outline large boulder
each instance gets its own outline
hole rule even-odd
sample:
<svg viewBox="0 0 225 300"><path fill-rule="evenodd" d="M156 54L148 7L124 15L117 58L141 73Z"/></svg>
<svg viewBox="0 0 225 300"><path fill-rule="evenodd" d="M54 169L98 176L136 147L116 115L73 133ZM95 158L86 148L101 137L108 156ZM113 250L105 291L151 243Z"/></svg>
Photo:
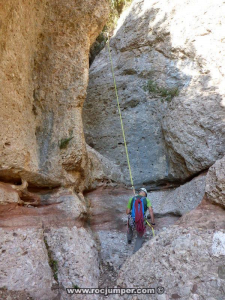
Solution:
<svg viewBox="0 0 225 300"><path fill-rule="evenodd" d="M90 232L83 228L78 228L75 226L70 228L66 227L44 229L35 227L29 228L6 229L0 228L1 241L0 244L1 249L0 266L0 288L10 291L20 291L27 292L34 300L49 300L58 299L83 299L76 296L67 295L65 289L77 286L82 287L91 287L95 288L98 286L99 268L98 253L94 241Z"/></svg>
<svg viewBox="0 0 225 300"><path fill-rule="evenodd" d="M205 196L199 206L190 212L185 214L172 226L161 233L144 245L141 249L125 262L118 277L117 284L124 288L150 287L155 288L155 293L151 298L159 300L180 299L184 300L217 299L223 299L225 294L225 211L223 207L209 203ZM215 193L210 193L213 189L216 190L216 196L220 199L223 197L224 193L223 189L216 189L220 176L216 177L217 181L215 179L215 168L218 175L223 169L223 160L218 160L207 175L207 182L214 183L208 188L209 195L215 195ZM149 296L141 295L138 299L149 299ZM128 296L124 296L125 299L132 299Z"/></svg>
<svg viewBox="0 0 225 300"><path fill-rule="evenodd" d="M68 295L65 289L77 287L84 288L94 288L98 287L99 271L99 265L98 252L92 234L85 229L75 227L70 228L66 227L56 228L52 228L45 230L45 241L51 256L52 261L57 262L57 267L54 274L56 276L61 289L61 299L65 300L74 299L85 299L81 296L73 295L75 296ZM93 300L97 298L97 296L93 296Z"/></svg>
<svg viewBox="0 0 225 300"><path fill-rule="evenodd" d="M196 208L201 202L204 196L205 192L206 179L206 175L201 175L182 185L176 188L171 189L162 191L157 191L151 192L147 195L153 205L154 214L158 216L167 214L171 214L181 216L186 213Z"/></svg>
<svg viewBox="0 0 225 300"><path fill-rule="evenodd" d="M225 207L225 155L223 158L219 160L209 169L206 180L206 192L207 198L211 201L219 204Z"/></svg>
<svg viewBox="0 0 225 300"><path fill-rule="evenodd" d="M225 256L225 225L224 221L225 213L223 209L203 202L197 209L181 218L177 223L159 234L147 243L136 253L127 260L121 269L117 282L117 285L124 288L138 288L142 287L147 288L155 288L155 295L138 295L138 299L154 299L159 300L180 299L184 300L217 299L223 299L225 294L225 266L224 262ZM123 299L135 299L130 295L124 295ZM163 287L164 291L159 288Z"/></svg>
<svg viewBox="0 0 225 300"><path fill-rule="evenodd" d="M71 189L60 188L51 190L39 190L38 194L41 199L41 205L37 207L30 206L26 207L18 206L14 203L10 203L0 206L0 234L1 238L0 245L1 252L0 263L0 287L9 298L10 291L26 293L36 300L71 299L80 299L75 295L67 295L65 288L72 288L76 286L83 287L97 287L99 276L99 263L97 247L91 231L86 227L87 217L87 210L85 200L82 196L82 194L78 195Z"/></svg>
<svg viewBox="0 0 225 300"><path fill-rule="evenodd" d="M224 125L225 115L224 64L225 39L223 25L225 4L221 0L213 1L207 0L203 2L170 0L158 0L153 2L146 0L135 0L130 7L121 17L113 37L110 42L111 52L121 108L128 145L128 149L135 185L139 186L143 184L150 187L168 182L182 181L197 173L208 168L218 159L224 155L225 143ZM129 177L119 119L108 51L106 47L96 58L91 67L87 98L84 104L84 124L87 143L108 158L113 160L120 164L125 175L125 181L129 184Z"/></svg>
<svg viewBox="0 0 225 300"><path fill-rule="evenodd" d="M0 107L1 115L0 150L1 154L0 163L0 177L7 181L20 181L22 177L34 186L58 186L62 184L74 185L78 191L84 189L84 179L91 175L88 169L88 161L85 141L83 133L82 116L82 106L85 98L88 81L89 59L89 48L101 30L108 17L109 5L106 0L98 2L94 0L72 1L27 1L22 3L18 0L11 0L0 7L0 64L1 96Z"/></svg>
<svg viewBox="0 0 225 300"><path fill-rule="evenodd" d="M88 166L91 176L87 177L85 189L88 190L96 188L99 185L106 183L109 185L111 183L120 183L124 182L124 176L122 172L121 171L120 166L111 160L108 159L92 148L88 145L87 145L88 161L89 162Z"/></svg>
<svg viewBox="0 0 225 300"><path fill-rule="evenodd" d="M43 237L43 230L40 228L22 228L11 230L0 228L1 241L0 274L0 287L10 290L19 291L26 291L35 299L54 299L57 294L56 290L52 290L52 286L56 283L53 276L48 260L48 256Z"/></svg>
<svg viewBox="0 0 225 300"><path fill-rule="evenodd" d="M10 184L8 184L0 182L0 204L13 203L18 203L20 202L20 198L18 193L15 189L14 190Z"/></svg>

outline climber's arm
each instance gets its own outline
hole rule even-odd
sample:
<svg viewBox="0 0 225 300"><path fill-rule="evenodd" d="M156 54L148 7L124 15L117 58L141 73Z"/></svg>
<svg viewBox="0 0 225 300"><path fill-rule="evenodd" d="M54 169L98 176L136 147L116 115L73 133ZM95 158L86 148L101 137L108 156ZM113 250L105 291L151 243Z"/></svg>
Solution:
<svg viewBox="0 0 225 300"><path fill-rule="evenodd" d="M154 215L151 203L149 199L147 197L147 206L149 210L150 218L151 216L151 223L154 225L155 224Z"/></svg>
<svg viewBox="0 0 225 300"><path fill-rule="evenodd" d="M130 198L127 205L126 212L127 215L130 214L131 210L131 206L132 198Z"/></svg>
<svg viewBox="0 0 225 300"><path fill-rule="evenodd" d="M126 208L126 213L127 215L130 214L131 210L128 208Z"/></svg>
<svg viewBox="0 0 225 300"><path fill-rule="evenodd" d="M154 226L155 223L153 210L151 206L149 207L149 211L151 218L151 222Z"/></svg>

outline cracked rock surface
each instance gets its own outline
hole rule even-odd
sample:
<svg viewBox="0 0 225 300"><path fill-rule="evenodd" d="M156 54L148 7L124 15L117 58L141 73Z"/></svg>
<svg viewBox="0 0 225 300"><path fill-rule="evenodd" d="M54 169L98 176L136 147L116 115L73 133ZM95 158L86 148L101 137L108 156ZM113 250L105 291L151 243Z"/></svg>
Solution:
<svg viewBox="0 0 225 300"><path fill-rule="evenodd" d="M224 50L225 52L224 19L225 3L220 0L213 1L209 0L202 2L198 1L158 0L153 2L146 0L135 0L130 7L121 17L110 43L112 58L128 147L135 186L139 186L143 184L147 187L156 188L160 185L185 180L191 176L209 168L215 161L223 157L225 149L225 91ZM106 46L96 58L91 66L89 84L83 113L86 142L103 155L119 164L125 175L125 181L129 184L129 177L119 119L108 51ZM179 92L173 99L164 97L159 93L153 91L158 86L168 97L172 88L177 88ZM145 89L149 81L149 92Z"/></svg>

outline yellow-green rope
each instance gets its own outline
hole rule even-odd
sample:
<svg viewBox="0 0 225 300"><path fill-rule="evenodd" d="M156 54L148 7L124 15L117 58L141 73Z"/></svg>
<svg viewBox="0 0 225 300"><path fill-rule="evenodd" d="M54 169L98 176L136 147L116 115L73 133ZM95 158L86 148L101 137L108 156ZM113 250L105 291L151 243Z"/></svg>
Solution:
<svg viewBox="0 0 225 300"><path fill-rule="evenodd" d="M135 196L135 190L133 182L133 180L130 163L129 158L129 157L126 140L124 127L123 124L122 116L121 112L120 105L119 101L117 88L116 81L114 73L114 69L113 65L112 58L110 50L109 38L109 34L108 37L108 42L107 40L109 56L111 65L111 69L113 78L115 91L117 102L118 109L121 125L122 132L123 136L125 149L126 153L126 155L129 171L130 178L131 184L134 194Z"/></svg>
<svg viewBox="0 0 225 300"><path fill-rule="evenodd" d="M146 220L145 220L149 227L151 227L153 235L154 237L155 235L154 230L152 225Z"/></svg>

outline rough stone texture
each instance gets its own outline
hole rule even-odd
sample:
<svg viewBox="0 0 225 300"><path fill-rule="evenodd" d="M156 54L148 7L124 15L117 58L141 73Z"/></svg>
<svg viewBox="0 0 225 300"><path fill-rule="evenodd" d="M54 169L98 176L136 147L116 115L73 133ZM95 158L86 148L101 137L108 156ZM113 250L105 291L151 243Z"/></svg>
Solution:
<svg viewBox="0 0 225 300"><path fill-rule="evenodd" d="M59 300L70 299L84 299L73 296L68 297L65 291L65 287L72 287L73 283L83 287L97 287L99 272L99 266L97 249L91 233L87 228L87 208L82 194L78 195L71 189L60 188L51 190L39 190L33 189L32 192L38 194L41 199L40 206L36 207L29 206L27 207L19 206L15 203L11 203L0 206L0 234L1 238L0 247L1 254L0 261L0 287L6 290L25 292L29 294L36 300L53 300L57 296ZM53 273L49 265L49 260L57 263L57 273L58 281L53 279Z"/></svg>
<svg viewBox="0 0 225 300"><path fill-rule="evenodd" d="M172 43L170 49L163 49L164 54L169 52L174 57L176 51L182 60L177 62L177 67L186 74L189 74L190 81L185 86L178 97L170 104L163 120L163 128L166 141L168 145L172 150L170 153L172 161L177 165L178 160L175 153L182 158L189 172L193 173L198 172L209 167L218 159L224 155L225 147L225 133L224 129L225 115L225 91L224 87L225 79L225 70L223 67L225 60L223 53L225 49L224 19L225 3L219 0L212 2L208 0L203 3L194 1L189 1L178 4L178 1L174 1L177 7L171 23L170 32L172 32ZM178 18L183 21L183 27L175 28Z"/></svg>
<svg viewBox="0 0 225 300"><path fill-rule="evenodd" d="M143 0L135 0L128 11L124 13L110 42L112 56L126 134L132 169L136 186L144 184L149 187L171 181L180 181L209 167L224 154L225 145L224 122L225 118L224 61L225 41L224 18L225 4L221 0L198 2L194 1L162 0L153 1ZM106 47L96 58L91 67L87 98L84 105L84 115L85 131L87 143L108 158L114 160L120 164L125 175L126 183L129 183L129 178L119 118L117 110L109 58ZM179 95L169 103L153 93L149 93L143 89L149 79L164 89L179 87Z"/></svg>
<svg viewBox="0 0 225 300"><path fill-rule="evenodd" d="M94 228L103 229L110 228L110 230L119 228L124 225L124 221L126 220L126 214L125 212L127 203L130 197L132 197L132 191L119 186L110 188L102 186L95 190L91 192L85 193L85 197L89 203L90 215L90 225Z"/></svg>
<svg viewBox="0 0 225 300"><path fill-rule="evenodd" d="M58 280L60 285L64 288L71 288L75 285L81 288L95 288L98 286L99 270L98 252L95 243L91 234L83 228L72 227L72 228L63 227L61 228L50 228L45 234L49 248L52 252L52 258L58 262ZM84 297L78 298L77 295L72 296L67 294L65 291L62 291L61 299L84 299Z"/></svg>
<svg viewBox="0 0 225 300"><path fill-rule="evenodd" d="M0 183L0 204L11 203L19 203L20 201L20 199L18 193L12 188L10 184L2 183Z"/></svg>
<svg viewBox="0 0 225 300"><path fill-rule="evenodd" d="M0 266L0 288L4 287L10 290L21 291L27 291L35 299L41 299L43 300L52 299L57 295L56 291L52 291L51 288L55 282L53 278L51 269L48 263L48 256L43 237L43 230L35 228L8 230L0 228L1 241L0 249L1 247Z"/></svg>
<svg viewBox="0 0 225 300"><path fill-rule="evenodd" d="M163 300L176 299L189 300L224 299L225 293L224 260L225 262L225 224L224 220L225 214L224 210L218 207L203 202L197 209L181 218L177 223L154 238L147 243L134 255L124 264L119 274L117 284L122 287L151 287L156 288L159 286L165 287L165 291L163 295L151 295L151 299ZM137 299L145 299L149 299L149 295L139 295ZM124 296L123 299L135 299L134 296Z"/></svg>
<svg viewBox="0 0 225 300"><path fill-rule="evenodd" d="M15 291L23 291L28 293L34 300L47 300L54 299L58 294L59 299L85 299L75 296L67 295L64 288L72 288L75 284L80 287L98 287L99 268L98 253L92 236L86 229L74 227L70 228L66 227L45 229L43 234L43 228L22 228L11 230L0 228L1 242L0 247L1 251L0 264L0 288ZM57 263L57 282L53 277L53 273L49 264L49 259ZM44 237L47 239L48 250L44 241Z"/></svg>
<svg viewBox="0 0 225 300"><path fill-rule="evenodd" d="M206 175L202 175L193 179L189 182L177 188L169 190L154 192L149 193L148 196L152 204L154 212L157 215L173 214L178 215L182 215L190 211L198 206L202 200L204 196L205 192L205 187Z"/></svg>
<svg viewBox="0 0 225 300"><path fill-rule="evenodd" d="M100 155L85 145L81 113L88 80L88 54L90 46L101 29L106 19L108 11L108 1L84 0L52 0L36 1L10 0L0 6L0 71L1 87L0 178L17 184L28 181L27 191L40 197L40 206L21 207L17 205L17 195L3 187L4 201L11 202L0 206L0 287L30 295L36 300L80 299L76 296L67 296L64 289L75 284L81 287L97 287L99 274L97 251L92 235L86 227L88 222L97 231L102 248L102 258L118 270L119 266L133 250L125 243L126 227L125 208L130 191L113 190L102 195L96 193L90 201L91 216L89 221L84 196L73 192L95 187L97 183L106 180L124 180L116 164L121 166L126 177L125 182L129 182L123 144L113 88L109 62L105 50L93 64L88 98L83 115L87 130L86 134L89 145L100 151ZM224 58L222 54L224 50L224 2L207 0L198 7L195 1L157 1L137 0L123 17L111 42L113 58L133 171L136 186L144 184L148 187L184 179L212 165L224 152ZM130 286L163 285L167 289L165 294L156 299L175 299L210 300L224 298L225 269L224 265L225 247L225 232L224 209L208 205L182 217L177 225L154 238L137 254L126 262L120 273L118 284ZM161 98L142 89L149 78L162 87L179 87L181 94L170 103L161 103ZM174 195L180 213L191 207L180 207L187 200L185 189L192 189L188 205L193 204L195 189L191 184L204 184L204 177L177 189ZM162 218L156 220L156 231L172 223L177 217L172 217L168 223ZM36 186L55 187L60 185L71 185L71 189L36 190ZM56 282L49 264L53 258L58 266ZM62 140L72 137L63 149Z"/></svg>
<svg viewBox="0 0 225 300"><path fill-rule="evenodd" d="M206 180L206 194L209 200L211 201L222 205L225 206L225 155L223 158L219 160L209 169L208 174Z"/></svg>
<svg viewBox="0 0 225 300"><path fill-rule="evenodd" d="M19 178L16 171L22 169L33 172L38 169L37 148L35 133L35 120L32 112L33 92L32 75L34 60L34 54L38 35L41 33L41 24L44 18L44 9L45 5L42 5L40 1L26 1L26 3L19 0L11 0L1 4L0 9L0 18L1 22L0 31L0 74L1 82L0 95L1 99L0 104L0 123L1 121L0 146L1 155L0 162L0 172L1 176Z"/></svg>
<svg viewBox="0 0 225 300"><path fill-rule="evenodd" d="M135 237L130 245L127 242L126 232L127 230L127 215L125 214L125 210L128 200L132 195L132 191L119 187L101 187L93 191L86 193L85 197L89 203L89 207L90 218L89 220L91 228L95 234L96 239L100 254L100 270L99 287L112 287L116 285L116 280L119 269L126 259L132 255L134 247ZM155 229L155 235L177 221L178 217L169 215L171 216L160 217L155 219L156 224ZM145 237L145 243L152 237L152 230L147 226Z"/></svg>
<svg viewBox="0 0 225 300"><path fill-rule="evenodd" d="M3 288L1 289L0 290L0 296L2 300L11 300L9 299L18 300L25 300L23 299L29 300L33 300L33 298L29 296L29 294L23 291L11 291L4 288Z"/></svg>
<svg viewBox="0 0 225 300"><path fill-rule="evenodd" d="M111 182L120 183L124 181L124 177L121 171L120 167L113 162L103 156L98 152L92 148L88 145L87 144L87 148L89 163L89 170L92 175L91 178L88 178L87 183L86 189L91 189L95 188L100 184L106 182L109 184Z"/></svg>
<svg viewBox="0 0 225 300"><path fill-rule="evenodd" d="M81 195L76 195L72 190L61 188L62 189L51 190L47 190L39 191L38 195L40 196L41 202L39 206L35 207L31 205L25 206L18 206L17 203L11 203L0 206L0 227L6 228L35 227L41 227L45 226L49 227L78 226L84 226L87 218L87 209L85 201Z"/></svg>
<svg viewBox="0 0 225 300"><path fill-rule="evenodd" d="M86 148L84 137L81 113L87 87L89 63L89 48L102 28L107 18L109 10L107 1L85 0L81 1L73 0L57 0L33 1L10 0L0 6L0 58L1 98L0 105L1 117L0 149L1 153L0 166L0 177L6 180L16 180L20 181L21 177L36 186L57 186L61 184L70 184L76 186L77 190L84 188L84 178L89 176ZM59 145L62 139L73 137L65 148L60 150Z"/></svg>
<svg viewBox="0 0 225 300"><path fill-rule="evenodd" d="M210 203L210 202L206 201L206 197L204 197L203 200L197 208L186 214L181 217L177 223L184 228L189 227L195 228L199 228L203 230L212 229L216 231L220 231L221 229L225 229L225 221L224 217L225 211L220 207Z"/></svg>

